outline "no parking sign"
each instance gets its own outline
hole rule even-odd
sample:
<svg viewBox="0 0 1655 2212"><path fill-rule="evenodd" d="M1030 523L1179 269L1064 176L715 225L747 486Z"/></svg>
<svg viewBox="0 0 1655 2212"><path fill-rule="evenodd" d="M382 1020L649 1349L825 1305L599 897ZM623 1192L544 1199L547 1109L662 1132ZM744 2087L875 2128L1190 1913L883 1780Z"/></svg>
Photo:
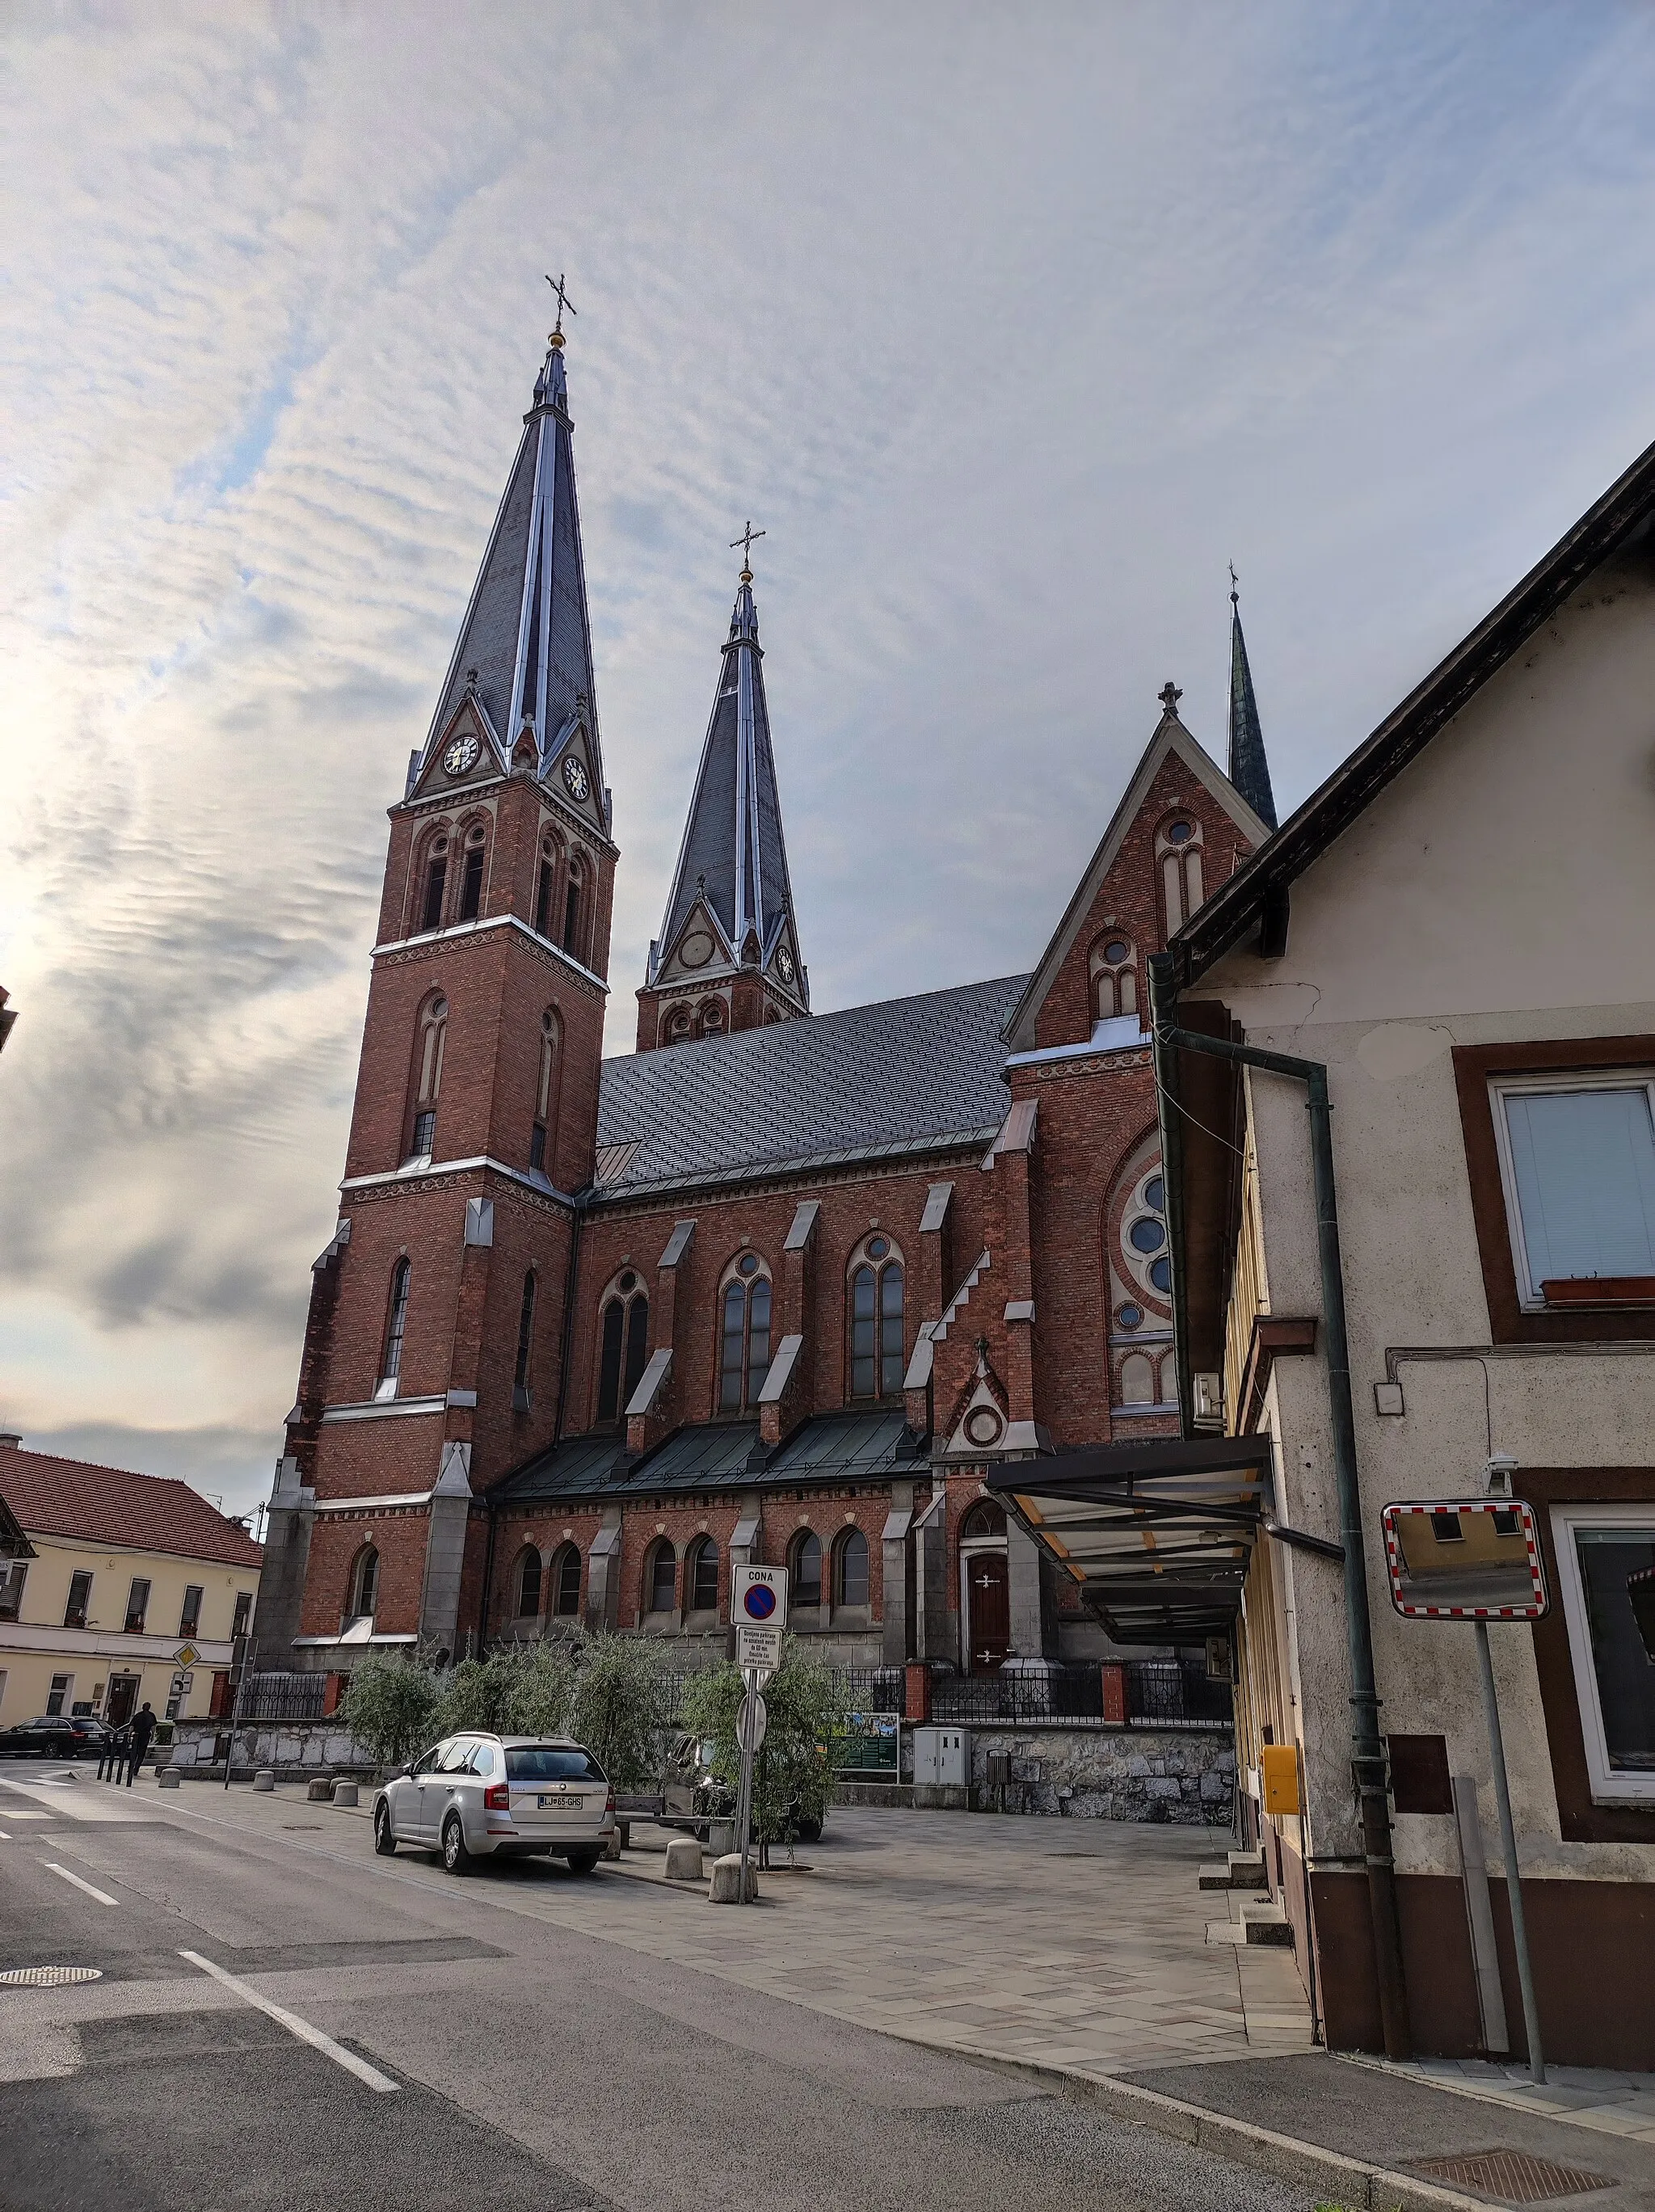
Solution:
<svg viewBox="0 0 1655 2212"><path fill-rule="evenodd" d="M737 1569L732 1592L732 1615L737 1632L737 1662L743 1668L773 1669L780 1664L782 1636L787 1611L787 1575L785 1568L751 1565Z"/></svg>

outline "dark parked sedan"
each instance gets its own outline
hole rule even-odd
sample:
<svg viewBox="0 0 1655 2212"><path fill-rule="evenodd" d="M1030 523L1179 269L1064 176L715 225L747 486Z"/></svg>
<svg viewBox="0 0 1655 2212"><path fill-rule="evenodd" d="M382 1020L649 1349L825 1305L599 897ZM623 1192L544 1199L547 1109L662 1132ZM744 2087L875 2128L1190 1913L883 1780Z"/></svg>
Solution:
<svg viewBox="0 0 1655 2212"><path fill-rule="evenodd" d="M84 1747L90 1747L91 1738L81 1734L76 1723L70 1717L40 1716L0 1729L0 1755L27 1756L52 1759L73 1757Z"/></svg>

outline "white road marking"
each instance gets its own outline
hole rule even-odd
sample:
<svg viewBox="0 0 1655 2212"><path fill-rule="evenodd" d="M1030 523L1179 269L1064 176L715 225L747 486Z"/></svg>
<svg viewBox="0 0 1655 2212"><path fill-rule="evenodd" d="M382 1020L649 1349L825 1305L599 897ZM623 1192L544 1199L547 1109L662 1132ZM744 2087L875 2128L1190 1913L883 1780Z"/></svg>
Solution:
<svg viewBox="0 0 1655 2212"><path fill-rule="evenodd" d="M324 2054L378 2093L395 2093L400 2086L304 2019L279 2005L201 1954L185 1948L179 1955L239 1995L246 2003L267 2014L299 2039Z"/></svg>
<svg viewBox="0 0 1655 2212"><path fill-rule="evenodd" d="M101 1824L136 1824L153 1821L155 1814L149 1800L122 1797L118 1802L72 1782L50 1781L43 1778L25 1783L0 1778L0 1790L13 1792L33 1804L48 1808L47 1817ZM17 1809L17 1817L27 1818L40 1816ZM9 1803L6 1808L9 1813L15 1808Z"/></svg>
<svg viewBox="0 0 1655 2212"><path fill-rule="evenodd" d="M4 1840L9 1841L13 1839L9 1832L0 1831L0 1840Z"/></svg>
<svg viewBox="0 0 1655 2212"><path fill-rule="evenodd" d="M106 1905L116 1906L118 1901L58 1863L41 1862L44 1866L94 1899Z"/></svg>

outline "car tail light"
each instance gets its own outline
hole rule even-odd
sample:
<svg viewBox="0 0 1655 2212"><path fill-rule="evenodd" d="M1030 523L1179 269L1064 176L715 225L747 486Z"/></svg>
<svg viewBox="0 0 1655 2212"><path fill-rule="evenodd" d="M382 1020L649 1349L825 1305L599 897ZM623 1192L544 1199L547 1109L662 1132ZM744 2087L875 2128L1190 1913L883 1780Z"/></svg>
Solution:
<svg viewBox="0 0 1655 2212"><path fill-rule="evenodd" d="M508 1812L510 1808L509 1785L504 1782L488 1787L485 1790L483 1801L485 1808L489 1811Z"/></svg>
<svg viewBox="0 0 1655 2212"><path fill-rule="evenodd" d="M607 1814L612 1814L615 1812L616 1807L615 1794L612 1787L608 1790L605 1809Z"/></svg>

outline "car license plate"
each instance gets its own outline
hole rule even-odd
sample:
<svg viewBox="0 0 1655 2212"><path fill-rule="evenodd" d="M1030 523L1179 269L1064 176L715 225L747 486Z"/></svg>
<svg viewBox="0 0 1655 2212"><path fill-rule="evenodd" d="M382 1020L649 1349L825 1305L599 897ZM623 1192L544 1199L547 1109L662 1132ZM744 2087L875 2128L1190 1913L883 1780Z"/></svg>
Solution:
<svg viewBox="0 0 1655 2212"><path fill-rule="evenodd" d="M538 1798L538 1808L543 1810L552 1809L579 1810L584 1805L584 1798L578 1796L555 1796L542 1794Z"/></svg>

